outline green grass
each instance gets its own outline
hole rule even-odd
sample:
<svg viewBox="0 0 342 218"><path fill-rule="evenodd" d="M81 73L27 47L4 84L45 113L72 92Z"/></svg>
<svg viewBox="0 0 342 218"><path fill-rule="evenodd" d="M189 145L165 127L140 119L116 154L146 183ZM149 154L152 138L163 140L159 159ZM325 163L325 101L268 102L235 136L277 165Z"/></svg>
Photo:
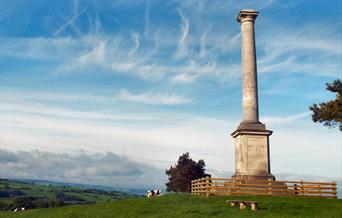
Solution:
<svg viewBox="0 0 342 218"><path fill-rule="evenodd" d="M35 197L47 199L51 201L56 199L56 194L61 193L68 197L72 197L72 200L62 200L67 204L72 204L95 203L103 203L117 200L118 199L136 197L132 195L127 193L116 191L111 191L111 192L99 190L91 189L84 189L77 187L66 186L44 185L39 185L31 183L25 182L16 181L12 180L0 179L0 191L4 192L16 190L20 190L23 194L21 195L17 194L14 196L0 196L0 203L5 204L5 209L0 208L0 210L6 210L11 208L16 198L29 197Z"/></svg>
<svg viewBox="0 0 342 218"><path fill-rule="evenodd" d="M115 217L208 217L292 217L318 217L329 218L331 217L342 218L342 200L328 199L289 197L279 197L257 196L250 197L246 196L242 197L219 197L213 196L206 198L202 196L180 195L167 195L150 199L144 198L130 199L126 199L113 202L89 205L59 207L61 208L37 209L29 210L15 213L13 212L0 212L0 217L8 218L15 217L54 218L66 217L75 218L94 217L98 218ZM248 209L241 211L238 207L232 208L224 203L228 199L240 199L251 200L261 202L260 207L258 211L252 211Z"/></svg>

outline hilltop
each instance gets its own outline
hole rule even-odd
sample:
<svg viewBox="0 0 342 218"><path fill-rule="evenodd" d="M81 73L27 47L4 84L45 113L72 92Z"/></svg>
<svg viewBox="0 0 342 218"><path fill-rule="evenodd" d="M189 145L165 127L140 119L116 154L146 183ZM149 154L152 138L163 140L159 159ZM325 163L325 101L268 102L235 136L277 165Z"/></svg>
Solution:
<svg viewBox="0 0 342 218"><path fill-rule="evenodd" d="M64 217L92 217L96 218L117 217L210 217L302 217L323 217L327 218L334 217L342 217L342 200L332 199L305 198L293 197L244 196L245 197L214 196L207 198L203 196L179 195L172 194L154 198L143 198L125 199L113 202L88 205L68 206L56 208L40 209L29 210L15 213L13 212L0 212L0 217L8 218L17 217L51 218ZM242 210L230 207L225 204L226 199L246 199L261 202L259 211Z"/></svg>

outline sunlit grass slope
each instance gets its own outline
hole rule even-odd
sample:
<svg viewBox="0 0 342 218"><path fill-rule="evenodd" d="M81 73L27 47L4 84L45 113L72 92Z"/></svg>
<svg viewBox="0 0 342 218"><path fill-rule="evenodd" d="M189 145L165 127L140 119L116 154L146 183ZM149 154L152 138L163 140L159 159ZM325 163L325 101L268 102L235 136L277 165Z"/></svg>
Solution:
<svg viewBox="0 0 342 218"><path fill-rule="evenodd" d="M94 217L100 218L111 217L321 217L326 218L331 217L342 218L342 200L330 199L301 198L287 197L246 197L212 197L206 198L201 196L181 195L168 195L150 199L144 198L118 200L114 202L89 205L59 207L61 208L37 209L24 211L15 213L13 212L1 212L0 217L8 218L15 217L54 218L71 217L75 218ZM226 205L225 202L228 199L246 199L261 202L259 211L241 210L236 207L232 208Z"/></svg>

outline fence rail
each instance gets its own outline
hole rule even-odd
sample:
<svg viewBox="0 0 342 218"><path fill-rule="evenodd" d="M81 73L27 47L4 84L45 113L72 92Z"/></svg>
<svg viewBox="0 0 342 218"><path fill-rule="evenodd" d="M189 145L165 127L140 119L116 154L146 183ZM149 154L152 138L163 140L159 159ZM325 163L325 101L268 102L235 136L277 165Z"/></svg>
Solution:
<svg viewBox="0 0 342 218"><path fill-rule="evenodd" d="M336 182L314 182L296 181L252 180L229 179L223 178L212 178L206 177L191 181L191 193L195 195L207 195L205 196L214 195L261 195L284 196L304 196L308 197L331 198L337 198L337 193Z"/></svg>

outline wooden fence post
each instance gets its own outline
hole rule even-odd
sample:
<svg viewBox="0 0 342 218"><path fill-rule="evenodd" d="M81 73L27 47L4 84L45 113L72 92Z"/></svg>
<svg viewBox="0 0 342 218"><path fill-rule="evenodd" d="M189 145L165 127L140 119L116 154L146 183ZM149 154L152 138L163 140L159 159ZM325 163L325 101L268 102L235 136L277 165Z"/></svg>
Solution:
<svg viewBox="0 0 342 218"><path fill-rule="evenodd" d="M200 194L202 195L204 190L203 178L200 178L200 192L201 190Z"/></svg>
<svg viewBox="0 0 342 218"><path fill-rule="evenodd" d="M200 180L196 179L196 195L199 195L199 181Z"/></svg>
<svg viewBox="0 0 342 218"><path fill-rule="evenodd" d="M195 187L196 182L195 184L196 180L193 180L192 183L192 192L194 193L191 193L195 195L196 190Z"/></svg>
<svg viewBox="0 0 342 218"><path fill-rule="evenodd" d="M209 190L210 192L209 184L206 184L206 190L205 191L206 197L209 197L209 193L210 195ZM209 183L210 182L209 177L210 176L207 176L205 181L207 182L205 183Z"/></svg>
<svg viewBox="0 0 342 218"><path fill-rule="evenodd" d="M194 189L194 180L191 180L191 195L195 194L193 193Z"/></svg>
<svg viewBox="0 0 342 218"><path fill-rule="evenodd" d="M195 182L194 184L194 180L192 180L191 183L191 194L194 195L194 190L195 192L194 186Z"/></svg>
<svg viewBox="0 0 342 218"><path fill-rule="evenodd" d="M198 187L199 191L198 195L201 195L203 190L202 178L198 179Z"/></svg>
<svg viewBox="0 0 342 218"><path fill-rule="evenodd" d="M337 197L337 192L336 185L336 181L333 181L332 184L332 191L334 194L333 193L334 196L332 197L336 199Z"/></svg>
<svg viewBox="0 0 342 218"><path fill-rule="evenodd" d="M300 181L301 187L301 191L303 196L305 196L304 183L304 181L302 180Z"/></svg>
<svg viewBox="0 0 342 218"><path fill-rule="evenodd" d="M268 194L271 195L272 195L272 185L271 181L270 183L271 179L268 179L269 183L268 181L268 187L269 191Z"/></svg>

